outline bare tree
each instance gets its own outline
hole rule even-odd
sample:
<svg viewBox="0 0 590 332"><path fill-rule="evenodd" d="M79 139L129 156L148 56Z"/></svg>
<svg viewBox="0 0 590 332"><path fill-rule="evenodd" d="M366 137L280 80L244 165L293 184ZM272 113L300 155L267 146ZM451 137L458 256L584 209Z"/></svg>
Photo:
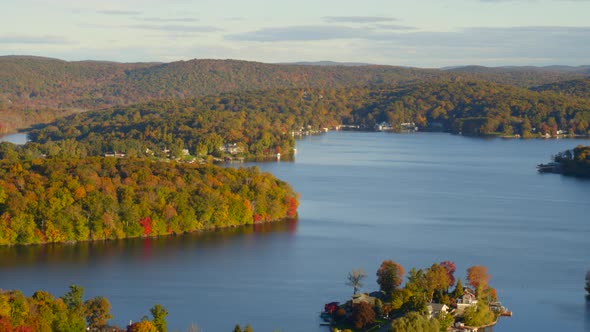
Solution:
<svg viewBox="0 0 590 332"><path fill-rule="evenodd" d="M351 269L353 270L349 273L347 277L347 281L346 285L352 286L354 290L352 294L356 294L361 287L363 287L362 280L367 276L365 272L364 272L362 268L357 269L359 270Z"/></svg>

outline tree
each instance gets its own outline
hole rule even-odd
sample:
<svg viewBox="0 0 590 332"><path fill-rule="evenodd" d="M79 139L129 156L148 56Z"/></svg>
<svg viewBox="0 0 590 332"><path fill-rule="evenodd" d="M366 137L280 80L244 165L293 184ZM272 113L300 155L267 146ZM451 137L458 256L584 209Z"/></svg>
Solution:
<svg viewBox="0 0 590 332"><path fill-rule="evenodd" d="M457 299L458 298L464 295L464 291L461 279L459 278L457 282L457 284L454 291L453 292L453 298Z"/></svg>
<svg viewBox="0 0 590 332"><path fill-rule="evenodd" d="M244 329L244 332L253 332L253 331L252 327L248 324L247 323Z"/></svg>
<svg viewBox="0 0 590 332"><path fill-rule="evenodd" d="M167 324L166 319L165 319L168 314L168 312L162 305L158 304L156 304L153 308L149 309L153 317L153 323L156 327L158 331L159 332L167 332Z"/></svg>
<svg viewBox="0 0 590 332"><path fill-rule="evenodd" d="M236 325L233 330L233 332L242 332L242 330L239 324L236 324Z"/></svg>
<svg viewBox="0 0 590 332"><path fill-rule="evenodd" d="M451 261L444 261L439 264L446 270L446 271L449 278L450 284L449 286L453 286L455 283L455 279L454 274L456 270L456 264Z"/></svg>
<svg viewBox="0 0 590 332"><path fill-rule="evenodd" d="M392 332L439 332L440 328L439 322L435 319L430 319L424 315L420 314L416 312L411 312L403 317L394 320L389 331Z"/></svg>
<svg viewBox="0 0 590 332"><path fill-rule="evenodd" d="M367 276L365 272L364 272L362 268L357 269L359 270L357 270L352 269L351 273L350 271L347 277L347 281L346 285L352 286L353 288L353 294L356 294L360 288L364 287L363 286L362 280Z"/></svg>
<svg viewBox="0 0 590 332"><path fill-rule="evenodd" d="M110 314L111 306L110 302L104 297L98 296L86 301L85 304L86 320L90 328L100 328L106 326L108 320L112 319L112 315Z"/></svg>
<svg viewBox="0 0 590 332"><path fill-rule="evenodd" d="M373 309L367 302L362 302L354 306L352 316L352 322L357 329L363 329L366 325L374 323L375 319L375 313Z"/></svg>
<svg viewBox="0 0 590 332"><path fill-rule="evenodd" d="M381 291L384 291L387 295L391 294L394 290L398 288L403 280L404 270L402 266L391 260L387 260L382 262L382 263L376 274L377 276L377 283L379 284Z"/></svg>
<svg viewBox="0 0 590 332"><path fill-rule="evenodd" d="M439 290L446 292L450 286L450 282L447 271L444 267L438 264L433 264L430 268L426 270L425 276L429 294L428 299L431 303L434 291Z"/></svg>
<svg viewBox="0 0 590 332"><path fill-rule="evenodd" d="M131 332L158 332L157 328L152 321L147 320L143 320L143 321L135 323L128 327L128 331Z"/></svg>
<svg viewBox="0 0 590 332"><path fill-rule="evenodd" d="M488 283L491 278L487 271L487 267L483 266L473 266L467 269L467 278L470 285L476 289L481 285L483 288L487 288Z"/></svg>
<svg viewBox="0 0 590 332"><path fill-rule="evenodd" d="M84 292L84 288L73 284L69 286L70 291L61 297L68 309L72 309L81 308L83 303L82 301Z"/></svg>
<svg viewBox="0 0 590 332"><path fill-rule="evenodd" d="M470 326L480 326L489 324L493 322L496 318L495 314L490 310L489 305L483 301L479 301L475 306L471 306L465 309L463 315L465 325Z"/></svg>

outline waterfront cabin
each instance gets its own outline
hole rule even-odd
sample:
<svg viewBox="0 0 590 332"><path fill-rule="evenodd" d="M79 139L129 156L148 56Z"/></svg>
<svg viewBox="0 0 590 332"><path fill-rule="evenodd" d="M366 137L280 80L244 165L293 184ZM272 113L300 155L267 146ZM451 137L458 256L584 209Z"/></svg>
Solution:
<svg viewBox="0 0 590 332"><path fill-rule="evenodd" d="M440 313L444 313L446 314L448 312L449 308L447 305L438 303L429 303L428 302L427 307L429 318L434 318L439 317Z"/></svg>
<svg viewBox="0 0 590 332"><path fill-rule="evenodd" d="M460 297L456 299L457 305L457 311L462 312L465 308L476 305L478 301L477 298L474 293L470 288L465 287L464 290L464 294Z"/></svg>

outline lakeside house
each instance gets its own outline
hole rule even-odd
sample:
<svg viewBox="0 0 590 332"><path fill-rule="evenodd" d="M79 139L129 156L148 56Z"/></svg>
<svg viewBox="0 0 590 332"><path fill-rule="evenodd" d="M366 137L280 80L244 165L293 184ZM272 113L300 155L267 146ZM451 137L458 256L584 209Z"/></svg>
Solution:
<svg viewBox="0 0 590 332"><path fill-rule="evenodd" d="M352 305L356 305L362 303L362 302L367 303L372 306L374 306L376 301L378 298L365 293L358 293L353 295L351 301Z"/></svg>
<svg viewBox="0 0 590 332"><path fill-rule="evenodd" d="M126 156L124 153L116 152L116 151L114 152L108 152L104 154L104 157L109 157L122 158Z"/></svg>
<svg viewBox="0 0 590 332"><path fill-rule="evenodd" d="M476 305L478 301L476 296L473 291L469 288L468 287L464 287L464 294L460 297L456 299L457 303L457 310L460 314L461 313L463 312L465 308Z"/></svg>
<svg viewBox="0 0 590 332"><path fill-rule="evenodd" d="M427 309L429 318L434 318L438 317L441 313L448 313L449 308L447 305L439 303L428 303L427 305Z"/></svg>

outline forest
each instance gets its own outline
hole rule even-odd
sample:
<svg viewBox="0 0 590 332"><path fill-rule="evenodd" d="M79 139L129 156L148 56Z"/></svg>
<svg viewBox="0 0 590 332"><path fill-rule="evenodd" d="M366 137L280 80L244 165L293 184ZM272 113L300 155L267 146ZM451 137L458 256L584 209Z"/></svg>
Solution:
<svg viewBox="0 0 590 332"><path fill-rule="evenodd" d="M77 285L71 285L68 292L57 298L45 291L37 291L30 297L23 295L21 291L16 290L4 291L0 290L0 331L5 332L79 332L84 331L107 332L168 332L166 318L169 312L158 303L149 310L154 319L150 319L146 316L138 322L132 322L124 329L107 324L112 318L110 301L101 295L84 301L84 288Z"/></svg>
<svg viewBox="0 0 590 332"><path fill-rule="evenodd" d="M63 153L76 157L95 156L118 151L127 155L179 159L191 156L195 158L243 158L247 160L273 160L279 152L285 161L293 158L296 136L306 132L318 132L325 128L333 129L342 124L356 125L371 131L376 123L391 123L395 130L401 130L401 123L414 123L420 130L449 132L466 135L496 135L514 137L555 137L560 134L588 136L590 117L590 99L566 96L551 92L537 92L522 88L479 81L458 80L400 85L384 85L360 88L327 89L288 89L224 93L220 95L181 100L177 99L165 100L76 114L36 128L29 136L46 154L53 155ZM222 146L236 146L232 153Z"/></svg>
<svg viewBox="0 0 590 332"><path fill-rule="evenodd" d="M10 151L8 143L2 143L2 160L0 164L0 245L51 243L168 235L273 221L296 216L298 198L288 184L275 178L270 173L262 173L256 168L224 168L215 166L170 162L161 162L135 158L96 157L80 159L34 157L28 160L19 156L20 151Z"/></svg>

